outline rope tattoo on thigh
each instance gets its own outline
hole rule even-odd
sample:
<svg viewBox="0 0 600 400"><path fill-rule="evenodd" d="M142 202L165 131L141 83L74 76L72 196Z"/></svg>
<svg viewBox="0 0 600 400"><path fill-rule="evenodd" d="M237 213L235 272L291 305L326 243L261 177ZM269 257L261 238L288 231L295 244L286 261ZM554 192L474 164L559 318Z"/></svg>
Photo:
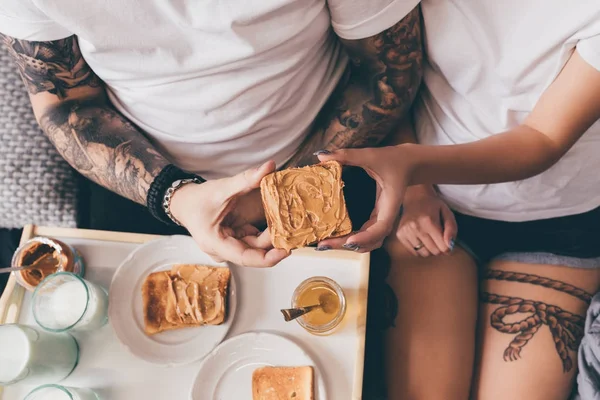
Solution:
<svg viewBox="0 0 600 400"><path fill-rule="evenodd" d="M590 303L592 298L591 294L581 289L571 285L558 281L536 275L508 271L492 270L488 270L484 279L493 280L501 280L533 284L557 290L571 295L578 298L586 303Z"/></svg>
<svg viewBox="0 0 600 400"><path fill-rule="evenodd" d="M491 326L503 333L516 335L504 352L504 361L514 361L520 358L521 350L542 326L546 325L550 330L559 356L562 362L564 372L569 372L573 367L573 361L568 351L576 352L584 332L584 317L568 312L557 306L537 301L527 300L521 298L497 295L486 292L482 292L480 297L482 302L501 305L491 315L490 320ZM573 296L587 303L591 301L591 295L583 290L565 283L535 275L507 271L489 270L482 279L501 280L533 284L553 289ZM507 323L503 321L505 317L515 314L530 314L521 320L513 323Z"/></svg>

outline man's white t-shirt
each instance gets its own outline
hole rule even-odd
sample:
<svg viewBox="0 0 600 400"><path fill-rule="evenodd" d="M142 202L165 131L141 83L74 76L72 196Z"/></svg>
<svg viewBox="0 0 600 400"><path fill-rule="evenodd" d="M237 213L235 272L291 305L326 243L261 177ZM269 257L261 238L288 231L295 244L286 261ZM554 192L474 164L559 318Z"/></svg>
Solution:
<svg viewBox="0 0 600 400"><path fill-rule="evenodd" d="M85 60L108 85L109 93L117 108L148 133L155 143L181 167L213 178L230 175L273 157L280 165L294 153L346 67L346 58L330 28L343 38L358 39L380 33L404 17L419 0L258 0L184 1L164 0L144 1L122 0L3 0L0 4L0 31L16 38L41 41L56 40L77 33ZM416 111L417 136L422 143L441 145L470 142L510 129L522 122L576 48L585 60L600 70L600 2L596 0L569 2L562 0L423 0L421 4L425 21L428 61L425 71L425 86ZM600 123L593 126L563 159L548 171L524 181L491 185L442 185L439 190L452 207L461 212L486 218L514 221L540 219L584 212L600 205Z"/></svg>
<svg viewBox="0 0 600 400"><path fill-rule="evenodd" d="M600 70L600 0L557 0L422 0L422 5L427 41L428 63L425 68L424 79L425 85L418 103L415 120L419 142L424 144L445 145L472 142L510 129L523 122L547 87L551 84L575 50L591 65ZM460 212L485 218L509 221L535 220L582 213L600 206L600 122L596 122L556 165L539 175L522 181L487 185L440 185L439 190L450 206Z"/></svg>
<svg viewBox="0 0 600 400"><path fill-rule="evenodd" d="M347 65L347 58L331 27L342 37L356 39L372 36L392 26L416 6L417 0L104 0L0 0L0 32L13 37L33 41L49 41L77 35L83 56L91 67L106 84L110 98L118 110L148 134L158 148L181 168L197 173L208 179L229 176L274 158L279 166L293 155L311 128L314 119L337 84Z"/></svg>

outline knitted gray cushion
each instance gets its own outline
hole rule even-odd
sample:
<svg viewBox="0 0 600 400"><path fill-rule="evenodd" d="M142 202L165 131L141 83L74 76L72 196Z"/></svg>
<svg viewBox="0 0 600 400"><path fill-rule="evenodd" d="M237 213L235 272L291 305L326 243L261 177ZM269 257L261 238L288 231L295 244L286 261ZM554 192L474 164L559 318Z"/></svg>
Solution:
<svg viewBox="0 0 600 400"><path fill-rule="evenodd" d="M75 227L77 206L76 200L78 193L76 174L57 152L39 128L32 112L26 91L13 62L4 46L0 45L0 227L7 228L21 227L29 223L52 226Z"/></svg>

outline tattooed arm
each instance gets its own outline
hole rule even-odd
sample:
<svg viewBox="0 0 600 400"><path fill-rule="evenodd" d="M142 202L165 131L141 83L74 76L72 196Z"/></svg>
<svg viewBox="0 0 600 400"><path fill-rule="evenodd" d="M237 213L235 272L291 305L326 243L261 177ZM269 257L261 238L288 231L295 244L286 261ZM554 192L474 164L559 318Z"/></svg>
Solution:
<svg viewBox="0 0 600 400"><path fill-rule="evenodd" d="M76 170L97 183L121 195L139 203L145 204L148 190L154 179L169 162L152 145L143 133L111 106L101 82L83 59L75 37L51 42L30 42L17 40L0 34L0 39L5 43L17 62L24 81L28 89L35 114L42 128L61 154ZM240 265L257 266L272 266L288 255L285 251L254 248L236 237L242 232L253 235L258 232L247 223L245 212L238 212L243 218L230 212L233 203L237 204L240 196L258 186L261 178L275 168L274 163L268 163L262 167L233 177L213 181L200 185L187 185L173 195L171 209L177 220L187 228L201 249L216 259L230 261ZM252 203L243 210L262 211L259 198L257 203Z"/></svg>
<svg viewBox="0 0 600 400"><path fill-rule="evenodd" d="M406 115L412 104L421 82L423 58L420 9L418 6L394 26L370 38L359 40L342 40L352 59L349 78L342 82L317 119L313 132L301 146L298 153L288 162L288 166L306 165L318 161L312 154L319 149L335 150L342 148L367 147L375 146L389 139L391 134L401 135L395 141L415 141L410 129L397 129L399 124Z"/></svg>
<svg viewBox="0 0 600 400"><path fill-rule="evenodd" d="M76 37L49 42L32 42L19 40L0 34L0 38L14 57L30 96L35 115L42 129L63 157L80 173L99 184L138 203L145 204L147 192L154 178L168 162L152 145L145 136L110 104L102 83L82 57Z"/></svg>

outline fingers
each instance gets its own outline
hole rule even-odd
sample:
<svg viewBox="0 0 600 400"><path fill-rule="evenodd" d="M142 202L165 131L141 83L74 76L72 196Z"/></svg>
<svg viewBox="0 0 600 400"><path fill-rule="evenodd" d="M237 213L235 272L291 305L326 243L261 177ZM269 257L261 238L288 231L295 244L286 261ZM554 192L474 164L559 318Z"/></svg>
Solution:
<svg viewBox="0 0 600 400"><path fill-rule="evenodd" d="M412 253L416 252L419 256L437 255L449 252L449 247L443 237L441 223L428 216L424 216L415 221L401 223L396 234L398 238L408 249ZM428 251L418 250L414 248L422 248Z"/></svg>
<svg viewBox="0 0 600 400"><path fill-rule="evenodd" d="M455 244L455 239L457 236L458 228L454 214L447 206L443 206L441 210L442 221L443 227L443 238L448 247L449 251L453 251Z"/></svg>
<svg viewBox="0 0 600 400"><path fill-rule="evenodd" d="M225 191L221 194L227 199L237 195L242 195L248 193L254 189L258 188L263 177L275 171L276 167L274 161L269 161L255 169L250 169L243 172L230 178L225 178L223 187Z"/></svg>
<svg viewBox="0 0 600 400"><path fill-rule="evenodd" d="M399 235L398 233L398 239L400 242L405 248L411 254L416 257L420 256L419 255L414 249L415 246L413 245L411 241L409 241L407 236L405 235Z"/></svg>
<svg viewBox="0 0 600 400"><path fill-rule="evenodd" d="M344 247L357 251L371 251L381 246L386 237L389 235L393 228L399 212L403 194L395 192L392 188L383 188L380 193L376 206L370 220L365 224L357 234L349 237Z"/></svg>
<svg viewBox="0 0 600 400"><path fill-rule="evenodd" d="M410 252L414 255L423 257L427 257L431 254L425 245L416 235L412 230L408 230L408 234L405 236L405 240L408 244Z"/></svg>
<svg viewBox="0 0 600 400"><path fill-rule="evenodd" d="M366 148L364 149L342 149L331 152L327 150L321 150L314 153L322 162L335 160L345 165L356 166L364 168L368 168L371 164L374 155L373 149Z"/></svg>
<svg viewBox="0 0 600 400"><path fill-rule="evenodd" d="M250 224L245 224L244 226L238 227L234 229L234 237L239 239L244 238L248 236L256 237L257 236L261 233L258 228Z"/></svg>
<svg viewBox="0 0 600 400"><path fill-rule="evenodd" d="M443 253L438 247L434 241L429 234L425 233L415 232L415 236L422 245L423 249L427 250L428 255L439 255ZM421 250L417 251L420 255L423 255Z"/></svg>
<svg viewBox="0 0 600 400"><path fill-rule="evenodd" d="M251 247L256 248L263 249L267 250L273 248L269 230L267 229L259 235L254 235L243 237L242 240Z"/></svg>
<svg viewBox="0 0 600 400"><path fill-rule="evenodd" d="M343 246L346 242L350 235L346 235L341 237L328 239L322 241L318 243L316 249L314 250L320 251L324 251L334 249L343 249Z"/></svg>
<svg viewBox="0 0 600 400"><path fill-rule="evenodd" d="M444 241L441 223L438 217L434 220L431 216L422 216L418 222L412 222L408 225L415 233L415 234L425 245L431 254L438 255L449 251L448 244Z"/></svg>
<svg viewBox="0 0 600 400"><path fill-rule="evenodd" d="M226 254L229 261L240 266L255 267L271 267L277 264L290 254L284 250L278 249L268 250L250 247L244 241L236 239L232 237L225 237L216 242L214 247L217 254Z"/></svg>
<svg viewBox="0 0 600 400"><path fill-rule="evenodd" d="M201 232L203 231L190 232L202 250L208 254L214 260L218 262L227 261L241 266L256 267L271 267L277 264L290 254L284 250L276 249L271 249L270 242L268 246L265 246L269 236L264 233L259 236L254 236L254 241L247 243L243 240L247 240L252 236L247 236L242 240L230 235L230 232L226 228L219 232ZM255 246L264 246L264 248L254 247Z"/></svg>

